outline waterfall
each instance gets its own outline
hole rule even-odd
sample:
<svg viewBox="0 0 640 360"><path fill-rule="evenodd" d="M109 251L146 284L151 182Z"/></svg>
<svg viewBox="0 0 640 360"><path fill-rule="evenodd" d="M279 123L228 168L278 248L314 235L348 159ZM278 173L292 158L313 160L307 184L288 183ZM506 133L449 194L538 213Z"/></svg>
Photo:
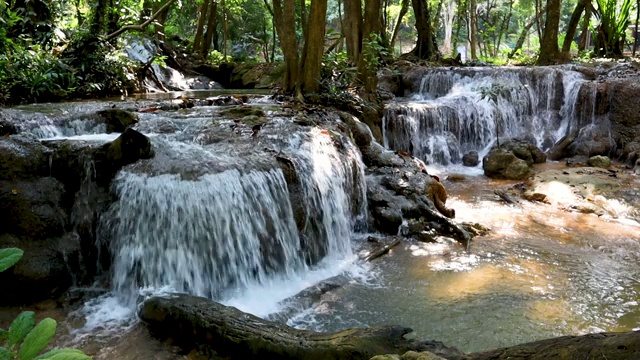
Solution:
<svg viewBox="0 0 640 360"><path fill-rule="evenodd" d="M470 151L477 151L483 156L497 140L518 137L527 139L542 149L547 150L578 122L579 115L576 109L576 100L584 81L582 75L576 72L551 68L464 68L455 70L438 68L427 70L414 94L407 99L402 99L387 106L383 121L383 137L385 146L390 149L407 151L429 163L450 164L459 162L463 154Z"/></svg>
<svg viewBox="0 0 640 360"><path fill-rule="evenodd" d="M130 297L129 301L135 301L139 288L148 287L158 288L167 286L175 290L218 299L225 288L245 286L262 281L271 273L300 270L302 264L299 257L300 248L284 178L280 170L240 172L234 169L213 175L205 175L194 181L183 181L176 175L148 176L122 172L115 181L119 199L104 216L101 236L111 239L113 257L113 286L116 292Z"/></svg>
<svg viewBox="0 0 640 360"><path fill-rule="evenodd" d="M353 232L357 225L366 221L366 203L363 165L355 148L349 141L336 145L335 140L326 130L313 129L309 131L292 134L282 154L292 159L299 182L299 189L290 189L282 169L273 166L267 170L263 164L256 169L244 163L220 172L186 176L178 174L156 173L161 166L149 165L125 170L119 173L113 184L117 200L102 216L98 231L99 242L109 245L112 256L112 285L114 292L131 306L135 305L140 289L149 288L185 292L223 301L235 301L245 293L278 281L291 282L316 268L354 257L351 246ZM187 156L184 167L190 169L195 161L206 163L210 159L199 159L189 154L199 149L200 158L214 151L192 143L185 152L184 143L155 139L155 143L176 147L173 156ZM214 153L218 163L232 163L224 151ZM153 161L166 163L167 159L160 152ZM305 214L300 225L300 214L294 214L294 208ZM296 203L291 203L292 193L297 191ZM331 276L343 271L336 267ZM263 303L282 300L262 299Z"/></svg>

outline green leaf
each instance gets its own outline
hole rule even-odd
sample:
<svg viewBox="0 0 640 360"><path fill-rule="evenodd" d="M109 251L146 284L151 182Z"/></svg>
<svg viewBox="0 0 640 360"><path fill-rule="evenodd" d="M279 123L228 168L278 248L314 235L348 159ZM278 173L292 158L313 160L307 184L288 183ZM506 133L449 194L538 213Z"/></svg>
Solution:
<svg viewBox="0 0 640 360"><path fill-rule="evenodd" d="M11 352L7 349L3 347L0 347L0 360L13 360L13 356Z"/></svg>
<svg viewBox="0 0 640 360"><path fill-rule="evenodd" d="M0 249L0 273L6 270L15 264L23 255L23 250L16 248L7 248L3 249Z"/></svg>
<svg viewBox="0 0 640 360"><path fill-rule="evenodd" d="M0 341L6 340L8 337L8 333L9 335L8 331L4 330L5 329L0 329Z"/></svg>
<svg viewBox="0 0 640 360"><path fill-rule="evenodd" d="M35 322L35 313L31 311L24 311L13 321L9 328L8 341L7 346L11 348L13 346L21 342L25 337L29 333L33 327Z"/></svg>
<svg viewBox="0 0 640 360"><path fill-rule="evenodd" d="M59 349L54 349L34 359L35 360L83 360L90 359L92 358L84 354L81 350L70 348L57 348Z"/></svg>
<svg viewBox="0 0 640 360"><path fill-rule="evenodd" d="M55 320L50 318L45 318L36 325L26 337L18 353L19 360L31 360L35 358L41 350L45 348L53 336L56 330L57 324Z"/></svg>

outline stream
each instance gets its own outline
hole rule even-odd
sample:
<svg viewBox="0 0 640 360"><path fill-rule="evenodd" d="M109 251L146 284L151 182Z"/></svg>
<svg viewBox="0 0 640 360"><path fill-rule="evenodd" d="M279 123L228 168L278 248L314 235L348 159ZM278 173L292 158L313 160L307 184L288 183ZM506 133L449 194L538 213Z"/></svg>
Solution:
<svg viewBox="0 0 640 360"><path fill-rule="evenodd" d="M63 322L57 344L77 346L99 359L172 359L186 356L176 348L153 339L135 317L138 304L144 297L178 291L207 297L258 316L277 319L297 328L330 331L381 324L399 324L415 330L409 336L440 341L468 353L556 336L605 331L627 331L640 328L640 229L638 201L602 197L598 200L611 211L602 216L567 211L553 205L525 202L513 206L500 202L493 190L517 185L511 181L484 178L481 167L461 167L461 155L472 150L484 156L497 137L524 137L546 150L567 132L596 125L596 114L583 102L579 107L575 100L584 80L579 73L561 70L498 70L470 69L459 73L437 70L425 75L415 93L391 103L383 120L384 145L389 149L408 151L429 163L428 172L441 178L449 193L448 207L456 209L457 221L479 223L490 228L489 234L474 238L469 252L450 238L439 237L436 242L424 243L407 239L385 256L366 264L359 261L371 249L366 240L370 234L366 187L367 170L357 148L347 136L340 135L341 119L335 114L318 111L322 127L310 124L264 96L251 95L242 118L231 116L225 106L201 106L175 111L139 113L140 121L134 128L151 138L156 157L126 166L114 177L111 192L115 200L100 216L95 247L108 250L113 259L105 281L77 290L99 294L67 314L49 304L42 305L44 313ZM114 139L120 134L105 134L105 127L82 114L121 105L117 101L35 105L11 109L11 115L24 118L22 131L42 142L67 141L98 146ZM341 284L313 300L295 303L293 296L323 280L339 277ZM639 198L640 178L621 168L630 198ZM81 190L90 195L92 164L89 160ZM550 162L536 166L536 172L564 168L564 163ZM135 108L151 107L157 98L151 96L137 100ZM296 168L294 187L282 161ZM258 126L242 121L268 119ZM193 93L187 95L205 97L213 93ZM3 311L0 320L11 318Z"/></svg>

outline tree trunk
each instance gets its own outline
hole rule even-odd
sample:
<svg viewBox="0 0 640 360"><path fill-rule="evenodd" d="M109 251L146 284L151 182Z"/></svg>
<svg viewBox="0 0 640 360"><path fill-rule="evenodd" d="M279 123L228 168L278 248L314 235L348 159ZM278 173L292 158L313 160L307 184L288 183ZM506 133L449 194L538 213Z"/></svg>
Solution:
<svg viewBox="0 0 640 360"><path fill-rule="evenodd" d="M311 3L308 22L307 35L304 45L300 73L301 73L300 80L299 89L303 94L319 92L319 82L321 73L322 59L324 52L325 30L327 7L327 0L312 0Z"/></svg>
<svg viewBox="0 0 640 360"><path fill-rule="evenodd" d="M94 10L90 25L89 30L92 35L96 37L101 34L104 27L108 8L108 0L98 0Z"/></svg>
<svg viewBox="0 0 640 360"><path fill-rule="evenodd" d="M402 22L402 20L408 11L409 0L402 0L401 8L393 31L389 46L391 50L392 49L394 48L399 32Z"/></svg>
<svg viewBox="0 0 640 360"><path fill-rule="evenodd" d="M359 79L364 85L365 91L369 93L373 93L377 86L377 65L379 60L380 54L368 48L365 55L365 48L373 46L382 46L380 34L382 32L381 11L381 0L365 0L365 13L363 25L363 53L358 64L358 73ZM374 45L373 42L379 42Z"/></svg>
<svg viewBox="0 0 640 360"><path fill-rule="evenodd" d="M285 77L284 90L288 93L292 93L295 89L298 78L298 45L296 36L295 21L295 0L273 0L274 20L285 62ZM323 31L324 33L324 24Z"/></svg>
<svg viewBox="0 0 640 360"><path fill-rule="evenodd" d="M207 27L203 41L202 48L202 54L205 58L208 56L212 41L214 38L216 32L217 22L217 0L210 0L209 9L208 19L207 23Z"/></svg>
<svg viewBox="0 0 640 360"><path fill-rule="evenodd" d="M494 48L494 57L497 57L500 48L501 42L502 37L507 33L512 14L513 8L513 2L509 2L509 11L507 16L505 17L503 22L500 28L500 31L497 37L497 42L495 47Z"/></svg>
<svg viewBox="0 0 640 360"><path fill-rule="evenodd" d="M350 61L353 65L357 65L359 63L362 43L362 31L363 23L362 6L360 0L344 0L344 9L345 15L344 28L343 32L346 40L347 54Z"/></svg>
<svg viewBox="0 0 640 360"><path fill-rule="evenodd" d="M476 0L470 0L469 3L470 25L468 26L470 27L469 31L470 35L470 53L471 59L476 60L477 58L476 50L478 46L477 41L478 36L477 35L478 31L477 22L477 5Z"/></svg>
<svg viewBox="0 0 640 360"><path fill-rule="evenodd" d="M521 32L513 49L509 54L507 57L510 59L514 57L517 52L517 51L521 49L524 44L524 43L531 28L536 22L537 20L536 21L537 16L534 16L534 18L522 28Z"/></svg>
<svg viewBox="0 0 640 360"><path fill-rule="evenodd" d="M448 348L435 341L420 342L403 338L411 329L398 326L383 326L361 329L350 329L332 333L320 333L312 331L295 329L282 324L266 320L243 312L233 307L228 307L204 298L186 295L177 295L170 298L152 298L143 304L140 315L154 334L164 337L170 337L187 350L197 347L208 347L223 357L230 357L234 359L318 359L327 360L338 359L367 360L376 355L385 354L403 354L408 350L423 351L430 351L451 360L463 360L463 354L452 348Z"/></svg>
<svg viewBox="0 0 640 360"><path fill-rule="evenodd" d="M586 1L585 11L582 24L580 40L578 46L579 51L584 51L587 46L589 38L589 24L591 17L593 6L592 8L591 0Z"/></svg>
<svg viewBox="0 0 640 360"><path fill-rule="evenodd" d="M199 14L196 32L193 45L193 51L196 53L200 53L202 48L202 43L204 31L204 26L206 22L208 10L209 2L210 1L206 0L199 6Z"/></svg>
<svg viewBox="0 0 640 360"><path fill-rule="evenodd" d="M568 60L572 42L580 20L583 12L585 9L586 3L591 0L579 0L573 12L567 27L567 32L563 43L562 50L563 57Z"/></svg>
<svg viewBox="0 0 640 360"><path fill-rule="evenodd" d="M415 25L417 32L417 40L415 48L412 50L412 54L422 59L428 59L437 54L437 49L435 46L435 37L431 25L429 10L426 0L412 0L412 5L414 10L415 20Z"/></svg>
<svg viewBox="0 0 640 360"><path fill-rule="evenodd" d="M453 0L448 0L446 5L444 8L443 18L444 20L444 32L443 51L445 54L452 55L452 43L453 25L456 13L456 2Z"/></svg>
<svg viewBox="0 0 640 360"><path fill-rule="evenodd" d="M545 25L543 32L543 36L540 47L540 53L537 62L538 65L548 65L557 64L561 59L558 43L558 31L561 9L561 0L548 0L547 5Z"/></svg>

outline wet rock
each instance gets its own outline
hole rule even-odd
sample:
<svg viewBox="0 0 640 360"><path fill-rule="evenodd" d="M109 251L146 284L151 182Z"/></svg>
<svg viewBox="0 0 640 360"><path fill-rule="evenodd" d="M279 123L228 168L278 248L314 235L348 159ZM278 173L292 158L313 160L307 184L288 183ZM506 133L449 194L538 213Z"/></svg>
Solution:
<svg viewBox="0 0 640 360"><path fill-rule="evenodd" d="M479 163L479 155L477 151L471 151L463 155L462 161L464 166L473 167L477 166Z"/></svg>
<svg viewBox="0 0 640 360"><path fill-rule="evenodd" d="M0 180L0 217L2 221L0 225L0 233L8 233L32 239L44 239L62 235L68 220L68 216L62 208L62 203L64 192L64 185L50 176L32 180L10 181Z"/></svg>
<svg viewBox="0 0 640 360"><path fill-rule="evenodd" d="M567 146L566 151L567 156L583 155L587 156L602 155L607 155L613 153L617 147L615 141L611 135L611 131L608 123L603 123L591 124L581 128L572 143Z"/></svg>
<svg viewBox="0 0 640 360"><path fill-rule="evenodd" d="M540 193L529 191L525 191L523 195L523 198L529 201L541 202L545 202L547 197L547 195Z"/></svg>
<svg viewBox="0 0 640 360"><path fill-rule="evenodd" d="M211 97L206 99L208 105L222 106L239 105L243 105L243 100L234 96L217 96L215 97Z"/></svg>
<svg viewBox="0 0 640 360"><path fill-rule="evenodd" d="M640 159L639 159L637 160L636 160L633 170L634 173L638 175L640 175Z"/></svg>
<svg viewBox="0 0 640 360"><path fill-rule="evenodd" d="M12 136L10 137L0 137L0 180L31 179L50 175L49 159L52 152L40 143L36 141L19 136Z"/></svg>
<svg viewBox="0 0 640 360"><path fill-rule="evenodd" d="M568 150L569 145L571 145L578 135L578 131L575 131L561 138L548 152L548 158L551 160L557 160L572 156Z"/></svg>
<svg viewBox="0 0 640 360"><path fill-rule="evenodd" d="M139 120L138 116L130 111L118 109L107 109L96 112L98 113L96 114L102 118L106 125L106 133L118 132L120 133L126 131L124 130L136 124Z"/></svg>
<svg viewBox="0 0 640 360"><path fill-rule="evenodd" d="M384 207L375 207L372 214L374 218L376 228L381 231L385 233L394 235L398 233L398 229L402 223L402 213L398 210L394 208Z"/></svg>
<svg viewBox="0 0 640 360"><path fill-rule="evenodd" d="M541 150L527 141L516 139L511 139L504 142L501 146L502 148L513 153L517 158L524 160L529 167L533 164L543 163L547 160L547 155Z"/></svg>
<svg viewBox="0 0 640 360"><path fill-rule="evenodd" d="M519 158L513 153L503 148L498 148L490 151L488 155L483 158L483 168L486 176L494 178L517 180L522 180L532 175L532 172L526 161Z"/></svg>
<svg viewBox="0 0 640 360"><path fill-rule="evenodd" d="M611 161L608 157L604 156L592 156L594 157L590 157L587 161L588 166L603 168L607 168L611 166Z"/></svg>
<svg viewBox="0 0 640 360"><path fill-rule="evenodd" d="M640 94L640 82L636 73L634 77L612 81L610 88L611 94L610 98L611 100L609 115L609 120L611 123L611 130L613 138L617 144L626 144L640 140L640 105L638 105L638 94Z"/></svg>
<svg viewBox="0 0 640 360"><path fill-rule="evenodd" d="M369 146L362 147L361 152L363 161L367 166L384 167L391 167L402 166L405 164L405 160L393 152L387 150L382 146L376 142L372 142Z"/></svg>
<svg viewBox="0 0 640 360"><path fill-rule="evenodd" d="M105 165L106 175L110 181L117 170L124 166L135 162L141 159L148 159L154 156L154 151L149 138L135 130L128 128L116 140L104 145L96 155L96 159L99 163L98 168L102 169L101 165Z"/></svg>
<svg viewBox="0 0 640 360"><path fill-rule="evenodd" d="M0 282L3 288L3 294L0 298L0 305L13 305L33 302L58 296L71 285L72 277L67 265L64 254L58 249L59 239L50 239L36 240L22 238L7 234L0 235L0 248L11 247L21 248L24 252L23 258L13 267L0 274Z"/></svg>
<svg viewBox="0 0 640 360"><path fill-rule="evenodd" d="M16 134L18 133L18 129L15 125L10 122L0 118L0 136L4 136Z"/></svg>
<svg viewBox="0 0 640 360"><path fill-rule="evenodd" d="M370 146L374 139L370 129L366 124L360 121L352 115L347 113L341 112L340 115L341 119L346 122L350 130L354 140L357 146L362 148Z"/></svg>

